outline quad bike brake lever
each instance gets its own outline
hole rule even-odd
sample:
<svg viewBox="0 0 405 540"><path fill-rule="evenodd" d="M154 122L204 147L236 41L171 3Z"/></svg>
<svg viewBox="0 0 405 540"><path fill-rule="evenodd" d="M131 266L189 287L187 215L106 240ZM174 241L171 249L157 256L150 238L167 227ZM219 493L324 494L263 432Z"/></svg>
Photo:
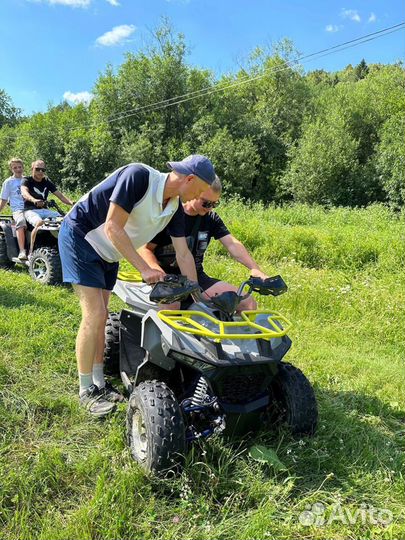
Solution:
<svg viewBox="0 0 405 540"><path fill-rule="evenodd" d="M45 201L45 203L44 207L47 208L55 208L60 215L61 213L61 216L65 216L65 213L54 200L48 200L50 201Z"/></svg>

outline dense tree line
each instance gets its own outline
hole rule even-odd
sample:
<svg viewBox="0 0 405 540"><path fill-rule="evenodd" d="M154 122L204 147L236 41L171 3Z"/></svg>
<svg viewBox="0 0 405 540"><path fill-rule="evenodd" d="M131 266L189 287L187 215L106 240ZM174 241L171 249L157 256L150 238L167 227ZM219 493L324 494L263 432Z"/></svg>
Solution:
<svg viewBox="0 0 405 540"><path fill-rule="evenodd" d="M255 50L247 67L217 80L210 71L187 64L187 47L183 36L174 34L166 23L156 33L154 44L136 54L129 53L116 71L110 66L98 77L93 90L94 98L89 106L62 104L50 107L48 111L23 118L6 93L0 90L0 163L4 179L8 175L7 162L12 155L20 156L28 163L38 156L46 160L50 176L65 190L84 191L97 183L116 167L131 161L144 162L164 171L166 160L179 159L190 153L204 153L212 157L227 192L255 200L283 202L290 200L327 205L365 205L377 201L384 201L395 207L403 206L405 198L405 70L401 63L390 65L360 63L335 73L318 70L307 73L290 61L296 54L291 43L285 40L271 51Z"/></svg>

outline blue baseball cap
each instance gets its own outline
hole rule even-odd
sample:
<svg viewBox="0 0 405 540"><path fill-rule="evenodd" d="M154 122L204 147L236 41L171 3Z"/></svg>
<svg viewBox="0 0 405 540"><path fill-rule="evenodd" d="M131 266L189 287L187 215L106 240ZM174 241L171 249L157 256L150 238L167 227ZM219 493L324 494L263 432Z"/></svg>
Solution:
<svg viewBox="0 0 405 540"><path fill-rule="evenodd" d="M212 163L206 156L200 155L190 155L181 161L177 162L169 162L167 163L170 168L182 174L188 175L192 174L197 176L208 184L211 185L214 181L216 177L215 169Z"/></svg>

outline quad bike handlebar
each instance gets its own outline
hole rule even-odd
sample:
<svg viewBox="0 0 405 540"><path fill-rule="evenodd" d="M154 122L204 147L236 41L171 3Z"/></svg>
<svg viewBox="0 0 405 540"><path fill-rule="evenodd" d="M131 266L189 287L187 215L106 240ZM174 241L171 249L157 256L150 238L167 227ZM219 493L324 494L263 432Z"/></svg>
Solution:
<svg viewBox="0 0 405 540"><path fill-rule="evenodd" d="M61 216L65 216L65 213L54 200L47 200L46 202L45 200L44 208L54 208Z"/></svg>
<svg viewBox="0 0 405 540"><path fill-rule="evenodd" d="M249 280L245 281L241 286L237 294L241 294L245 286L249 286L249 294L252 292L256 292L262 295L268 295L277 296L286 292L288 288L286 284L280 275L276 275L268 278L264 280L260 278L256 277L250 276Z"/></svg>
<svg viewBox="0 0 405 540"><path fill-rule="evenodd" d="M164 280L155 284L150 294L150 300L160 304L168 304L185 299L191 294L196 301L200 301L209 306L214 307L229 315L234 313L239 302L247 297L251 292L255 292L261 295L268 295L277 296L287 291L287 286L280 275L273 276L264 280L252 276L241 284L237 292L231 291L227 291L219 295L207 299L198 283L190 280L186 277L181 275L166 275ZM247 286L249 288L245 294L244 291Z"/></svg>
<svg viewBox="0 0 405 540"><path fill-rule="evenodd" d="M160 304L168 304L179 301L186 298L191 294L197 294L201 289L198 283L190 280L186 276L169 274L164 277L164 281L157 282L154 286L150 294L150 300Z"/></svg>

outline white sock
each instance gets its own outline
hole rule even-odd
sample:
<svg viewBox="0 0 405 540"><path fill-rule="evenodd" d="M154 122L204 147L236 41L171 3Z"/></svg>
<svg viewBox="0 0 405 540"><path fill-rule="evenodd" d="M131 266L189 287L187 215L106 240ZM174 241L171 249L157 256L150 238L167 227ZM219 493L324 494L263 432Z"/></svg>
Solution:
<svg viewBox="0 0 405 540"><path fill-rule="evenodd" d="M79 373L79 380L80 386L79 395L81 396L92 386L93 382L93 378L92 373L86 374Z"/></svg>
<svg viewBox="0 0 405 540"><path fill-rule="evenodd" d="M105 387L104 370L104 364L102 363L94 363L93 366L93 370L92 374L94 383L99 389L103 389Z"/></svg>

